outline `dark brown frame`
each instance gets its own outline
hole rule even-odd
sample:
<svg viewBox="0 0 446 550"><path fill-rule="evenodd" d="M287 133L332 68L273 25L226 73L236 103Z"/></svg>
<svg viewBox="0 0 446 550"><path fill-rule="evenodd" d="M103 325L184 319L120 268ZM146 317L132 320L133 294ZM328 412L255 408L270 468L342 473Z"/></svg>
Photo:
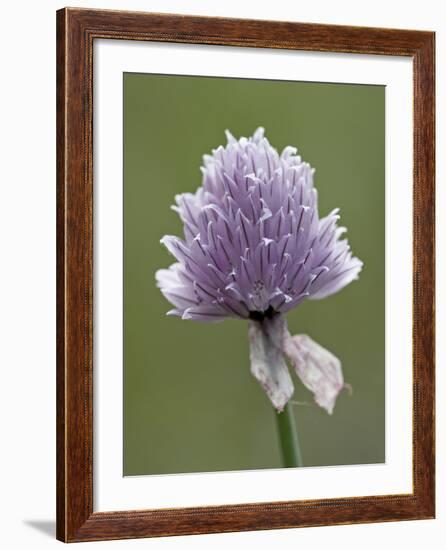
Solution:
<svg viewBox="0 0 446 550"><path fill-rule="evenodd" d="M65 8L57 12L57 538L65 542L268 529L382 521L433 518L435 505L434 466L434 33L430 32L293 23ZM413 194L414 207L413 230L414 237L413 322L413 493L409 494L173 509L108 512L93 512L93 399L92 388L93 366L92 354L93 342L93 234L92 229L93 207L93 152L92 145L93 41L97 38L189 43L405 56L412 58L414 71L414 171Z"/></svg>

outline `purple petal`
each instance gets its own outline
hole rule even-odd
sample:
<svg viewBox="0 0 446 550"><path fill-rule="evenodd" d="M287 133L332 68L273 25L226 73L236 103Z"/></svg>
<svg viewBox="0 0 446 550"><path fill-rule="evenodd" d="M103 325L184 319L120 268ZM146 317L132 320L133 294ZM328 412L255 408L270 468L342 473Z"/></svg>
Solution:
<svg viewBox="0 0 446 550"><path fill-rule="evenodd" d="M183 312L182 317L184 319L188 319L197 321L210 323L213 322L218 322L224 320L227 315L220 307L208 305L202 305L188 308Z"/></svg>
<svg viewBox="0 0 446 550"><path fill-rule="evenodd" d="M358 278L359 272L361 271L363 264L361 261L354 258L350 264L344 264L338 272L327 273L326 280L316 292L312 292L311 299L322 299L337 292L349 284L349 283Z"/></svg>

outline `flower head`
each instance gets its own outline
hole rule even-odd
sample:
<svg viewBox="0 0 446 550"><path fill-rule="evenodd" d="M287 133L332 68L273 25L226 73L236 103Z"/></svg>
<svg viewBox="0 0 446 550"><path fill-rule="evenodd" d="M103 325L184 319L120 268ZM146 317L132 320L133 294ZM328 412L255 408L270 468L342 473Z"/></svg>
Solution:
<svg viewBox="0 0 446 550"><path fill-rule="evenodd" d="M352 255L347 240L340 238L347 229L338 226L338 209L319 219L317 193L313 183L314 170L298 156L295 147L286 147L279 155L264 136L264 128L258 128L252 137L236 139L227 131L227 144L204 156L202 186L194 193L184 193L175 197L176 205L172 207L179 215L184 225L184 238L165 236L160 240L178 261L166 269L157 270L156 279L162 293L174 307L167 313L195 321L214 322L230 317L250 319L251 370L262 385L276 408L280 411L293 393L293 387L284 359L286 355L305 385L315 392L317 402L331 412L336 396L343 384L339 360L307 337L293 343L281 315L299 305L303 300L323 298L338 291L358 277L363 263ZM321 383L310 383L317 377Z"/></svg>
<svg viewBox="0 0 446 550"><path fill-rule="evenodd" d="M346 228L337 227L338 208L320 220L318 212L317 192L313 184L314 170L297 155L294 147L286 147L280 156L264 136L264 128L259 128L250 139L242 138L238 141L227 131L227 147L218 147L211 156L204 155L203 183L194 194L186 193L176 196L176 209L184 225L184 238L165 236L161 241L178 261L168 269L159 270L156 275L160 289L175 308L168 313L187 319L202 321L218 321L228 317L252 318L257 319L275 312L286 313L307 298L322 298L336 292L356 278L363 263L353 256L346 240L340 238Z"/></svg>

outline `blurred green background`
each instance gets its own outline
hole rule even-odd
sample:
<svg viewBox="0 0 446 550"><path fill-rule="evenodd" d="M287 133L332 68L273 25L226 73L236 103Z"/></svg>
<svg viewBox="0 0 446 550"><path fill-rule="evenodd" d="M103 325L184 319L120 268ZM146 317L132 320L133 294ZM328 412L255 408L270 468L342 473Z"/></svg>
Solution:
<svg viewBox="0 0 446 550"><path fill-rule="evenodd" d="M321 301L308 301L287 315L291 333L306 333L341 358L345 379L353 388L353 395L340 394L332 417L315 405L311 395L295 377L295 400L309 404L294 406L305 466L377 463L385 461L384 336L385 213L384 180L384 138L385 90L380 86L253 80L137 74L124 74L124 475L272 468L282 467L273 408L257 381L249 373L247 323L233 320L207 325L165 316L170 306L155 285L154 272L174 261L158 240L165 234L183 234L177 214L170 209L176 193L194 192L201 183L201 156L226 141L223 130L228 128L237 137L251 135L258 126L264 126L270 143L280 150L287 145L295 145L304 159L316 168L315 183L319 192L321 217L337 206L341 208L340 224L348 227L348 237L354 252L366 264L359 279L337 294Z"/></svg>

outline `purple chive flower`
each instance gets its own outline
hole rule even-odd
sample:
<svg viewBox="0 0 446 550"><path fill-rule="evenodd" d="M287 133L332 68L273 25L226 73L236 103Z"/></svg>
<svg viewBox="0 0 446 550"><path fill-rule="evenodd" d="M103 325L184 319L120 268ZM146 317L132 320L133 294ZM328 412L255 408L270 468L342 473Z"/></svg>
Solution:
<svg viewBox="0 0 446 550"><path fill-rule="evenodd" d="M338 392L344 386L339 360L306 336L290 337L283 315L307 299L320 299L335 293L358 277L363 263L353 256L346 240L341 238L346 229L337 225L339 217L337 208L324 218L319 218L316 189L313 185L314 170L298 156L295 147L286 147L280 155L265 138L263 128L258 128L252 137L236 139L227 131L228 145L219 147L204 158L202 186L194 193L184 193L175 197L177 211L184 225L184 238L165 236L160 240L178 261L168 268L157 271L156 278L162 293L174 307L168 314L196 321L215 322L230 317L250 320L251 370L262 385L276 408L281 411L294 390L283 355L289 358L298 376L308 388L315 392L316 402L331 412Z"/></svg>

